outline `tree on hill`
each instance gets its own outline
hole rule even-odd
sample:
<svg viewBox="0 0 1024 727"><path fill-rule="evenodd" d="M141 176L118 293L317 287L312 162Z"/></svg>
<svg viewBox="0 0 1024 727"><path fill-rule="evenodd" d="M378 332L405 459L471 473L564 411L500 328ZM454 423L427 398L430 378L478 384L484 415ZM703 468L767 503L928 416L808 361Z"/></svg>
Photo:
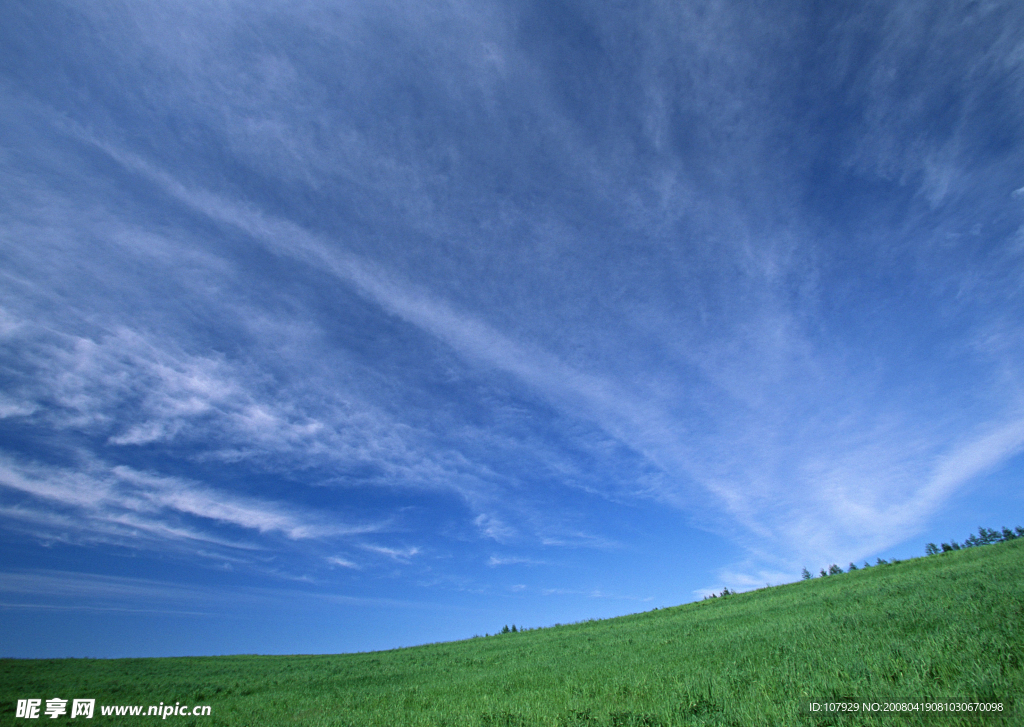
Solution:
<svg viewBox="0 0 1024 727"><path fill-rule="evenodd" d="M965 548L969 548L1017 539L1024 536L1024 527L1018 526L1012 530L1005 526L999 531L979 526L977 535L971 534L961 544L955 540L941 544L941 549L933 543L927 543L925 549L928 556L956 551Z"/></svg>
<svg viewBox="0 0 1024 727"><path fill-rule="evenodd" d="M804 580L810 579L811 575L809 571L808 571L805 566L802 570L801 577Z"/></svg>
<svg viewBox="0 0 1024 727"><path fill-rule="evenodd" d="M962 547L974 547L1012 540L1020 537L1024 537L1024 527L1018 526L1011 530L1009 527L1004 527L999 531L982 527L978 527L978 535L971 534L964 542Z"/></svg>

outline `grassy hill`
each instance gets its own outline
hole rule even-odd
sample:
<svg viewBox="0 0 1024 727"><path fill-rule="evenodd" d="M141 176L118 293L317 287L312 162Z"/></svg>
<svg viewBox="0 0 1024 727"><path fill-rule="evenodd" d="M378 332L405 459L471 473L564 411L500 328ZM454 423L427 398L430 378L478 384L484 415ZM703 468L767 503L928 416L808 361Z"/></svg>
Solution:
<svg viewBox="0 0 1024 727"><path fill-rule="evenodd" d="M63 697L95 697L96 717L86 724L152 724L158 717L103 717L99 705L150 705L161 701L211 705L210 717L170 716L162 723L180 725L372 725L573 726L744 725L1024 725L1024 538L620 618L384 652L330 656L260 656L110 660L0 660L0 725L79 723L66 718L31 720L15 718L16 699ZM810 702L900 703L1001 703L1003 711L811 712Z"/></svg>

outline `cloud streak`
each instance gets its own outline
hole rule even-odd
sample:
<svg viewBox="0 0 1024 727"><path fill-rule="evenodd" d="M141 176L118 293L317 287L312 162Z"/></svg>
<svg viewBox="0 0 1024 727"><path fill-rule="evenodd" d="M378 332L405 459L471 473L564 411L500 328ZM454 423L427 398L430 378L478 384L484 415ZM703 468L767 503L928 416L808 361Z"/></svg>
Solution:
<svg viewBox="0 0 1024 727"><path fill-rule="evenodd" d="M780 481L764 473L781 454L771 446L779 426L792 432L794 408L780 405L780 398L792 396L791 381L800 375L813 386L801 397L849 395L824 381L822 367L828 363L794 322L795 311L763 309L731 339L704 342L703 351L687 353L686 360L706 377L701 385L720 401L711 426L734 428L729 439L694 436L693 424L679 420L665 409L662 396L569 365L541 347L516 341L477 317L460 311L423 287L400 279L379 264L343 250L338 244L302 226L201 189L192 189L140 158L75 130L72 131L129 170L151 181L190 210L237 229L266 246L268 251L326 272L389 314L427 333L459 353L468 363L509 374L564 412L596 424L612 439L630 447L671 478L671 484L633 493L687 509L711 504L744 525L753 538L777 539L795 554L836 547L862 555L894 544L890 533L913 523L946 500L980 468L951 471L926 484L924 479L897 504L871 504L874 496L857 460L876 461L882 441L863 438L843 455L847 466L831 466L828 478L780 490ZM167 378L166 412L196 415L206 410L211 389L200 375L179 373ZM257 405L250 405L234 415L238 428L258 434L263 427L282 440L289 435L278 427L279 419ZM111 439L112 444L144 443L150 437L174 437L175 423L142 424ZM903 470L904 455L893 452L883 461L882 482L928 477L918 462L911 473ZM754 268L756 277L771 281L773 260L768 256ZM843 521L841 531L811 533L824 515L828 522ZM950 442L937 432L927 449L937 456ZM316 431L319 422L292 425L292 437ZM1019 450L1011 447L998 450L989 466L1005 460ZM822 503L809 517L793 519L808 502ZM750 443L741 465L734 446L743 440ZM810 452L823 444L819 431L815 440L800 443ZM552 545L569 542L560 537L545 537L542 542ZM483 528L488 537L497 537L495 528ZM231 389L220 387L217 396L228 396ZM508 538L512 531L504 526L499 537ZM863 534L851 547L854 532ZM836 415L850 417L849 409Z"/></svg>
<svg viewBox="0 0 1024 727"><path fill-rule="evenodd" d="M194 546L213 545L245 550L262 547L244 536L244 531L281 535L290 540L327 539L358 535L380 531L380 525L343 525L325 522L324 518L276 503L216 490L185 479L158 475L86 459L82 466L73 468L21 463L5 457L0 461L0 484L7 492L28 495L30 500L4 508L3 515L38 527L44 524L80 532L86 538L102 535L119 538L122 543L149 542L149 547L160 548L169 540ZM239 529L231 539L215 533L212 525ZM56 507L61 514L49 515L50 507Z"/></svg>

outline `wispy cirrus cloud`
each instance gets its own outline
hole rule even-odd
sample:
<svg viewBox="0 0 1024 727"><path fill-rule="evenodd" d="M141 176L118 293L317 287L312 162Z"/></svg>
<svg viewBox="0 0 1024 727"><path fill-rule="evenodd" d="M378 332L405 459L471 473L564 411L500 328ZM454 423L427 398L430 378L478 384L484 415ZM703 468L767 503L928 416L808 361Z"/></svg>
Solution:
<svg viewBox="0 0 1024 727"><path fill-rule="evenodd" d="M345 558L337 556L331 556L326 559L329 564L340 567L354 569L359 569L359 565Z"/></svg>
<svg viewBox="0 0 1024 727"><path fill-rule="evenodd" d="M874 428L891 415L884 410L871 412L840 460L846 464L830 464L827 474L817 468L815 450L830 452L852 416L865 416L855 410L837 411L837 425L823 423L812 437L795 418L814 396L851 398L855 379L836 388L834 374L826 379L824 367L837 363L829 356L824 358L794 320L797 312L780 308L773 314L775 293L765 288L766 303L732 340L708 341L685 358L707 378L701 385L719 402L711 426L732 428L728 439L694 435L693 423L680 421L664 404L680 382L670 382L668 391L658 392L570 366L543 348L514 340L479 318L460 311L419 285L398 279L379 264L339 250L326 239L295 224L201 190L193 190L140 159L93 140L120 163L154 181L193 210L243 230L280 255L289 256L334 275L370 301L451 346L470 362L508 373L561 409L590 421L674 478L674 483L641 493L672 504L709 502L745 526L753 544L757 539L781 542L794 556L824 549L857 555L880 550L899 541L893 535L922 520L925 487L934 494L921 453L937 456L953 444L939 427L927 435L915 421L908 421L905 433L923 437L921 452L888 446L893 432ZM552 546L603 542L599 536L542 536L541 543ZM804 462L788 461L786 451L775 444L780 432L787 430L799 438L787 447ZM947 479L940 501L949 496L976 471ZM873 503L872 481L886 482L887 504ZM777 273L759 264L753 268L755 277L769 283ZM779 466L803 479L784 481L766 472ZM511 528L481 527L488 537L510 538ZM897 504L890 500L894 481L909 487ZM1017 452L1013 447L1002 449L992 463L1003 461ZM793 403L779 403L793 397L798 377L806 387ZM735 447L737 440L750 443L740 459ZM482 513L477 524L501 522ZM805 518L799 513L811 503L815 510ZM754 552L764 556L769 552L754 544Z"/></svg>
<svg viewBox="0 0 1024 727"><path fill-rule="evenodd" d="M255 587L229 587L180 583L152 578L129 577L51 569L28 569L0 572L0 608L73 611L78 610L196 615L236 614L239 604L269 606L279 608L295 598L295 591L281 588ZM325 604L430 608L429 604L392 599L354 597L323 590L310 589L303 592L306 599Z"/></svg>
<svg viewBox="0 0 1024 727"><path fill-rule="evenodd" d="M123 326L89 337L54 332L51 328L25 322L11 346L32 351L9 363L24 378L4 407L7 415L104 438L107 444L126 448L155 445L188 448L192 457L230 462L257 460L261 466L274 468L286 464L357 467L370 464L395 481L431 486L459 479L450 468L460 463L451 456L439 458L423 451L416 431L350 394L317 395L301 388L283 389L254 367L217 354L193 354Z"/></svg>
<svg viewBox="0 0 1024 727"><path fill-rule="evenodd" d="M538 561L530 558L514 556L499 556L491 555L487 562L488 566L493 567L507 565L541 565L545 563Z"/></svg>
<svg viewBox="0 0 1024 727"><path fill-rule="evenodd" d="M832 361L820 359L811 342L794 325L792 312L784 312L731 342L713 343L687 356L715 390L727 395L715 426L733 427L728 440L692 435L692 425L684 425L665 408L663 396L595 374L573 368L545 349L515 341L472 315L461 312L417 285L398 281L380 265L340 251L325 238L298 225L200 190L193 190L141 160L93 140L126 167L158 182L175 198L212 219L238 227L278 253L330 272L369 300L456 349L470 361L511 374L563 410L597 424L613 439L622 441L676 479L671 487L648 490L645 496L680 504L694 499L713 502L756 536L776 539L794 554L840 548L846 553L876 552L895 543L891 534L922 518L920 489L927 474L922 461L902 447L879 458L893 432L860 430L857 444L847 446L842 464L829 466L827 474L815 469L814 448L835 449L818 430L814 440L795 441L791 450L801 451L806 485L790 481L783 492L776 477L748 473L762 471L782 454L773 443L780 427L792 427L793 407L778 408L779 397L792 396L791 382L799 376L812 386L800 398L839 393L822 378L821 367ZM873 504L868 482L878 479L891 491L895 476L910 488L901 504ZM476 521L488 538L510 538L513 530L493 516L479 514ZM273 418L255 408L236 416L240 423L272 425ZM602 538L542 537L547 546L601 542ZM924 449L938 455L948 443L937 430ZM751 442L741 465L730 453L738 439ZM945 488L946 497L970 476L949 478ZM152 429L140 429L112 441L121 443ZM1001 451L996 461L1003 461L1017 452L1011 447ZM184 402L202 408L202 399L192 394ZM806 518L797 514L811 502L817 506ZM736 345L756 355L737 355ZM191 377L188 385L201 385L202 379ZM767 420L757 413L775 410ZM837 530L837 516L846 523ZM822 515L830 525L821 529ZM871 413L879 421L888 415ZM772 368L760 366L767 359Z"/></svg>
<svg viewBox="0 0 1024 727"><path fill-rule="evenodd" d="M365 542L357 546L366 551L387 557L394 561L401 563L409 563L412 558L422 553L421 547L415 546L411 546L400 548L384 546Z"/></svg>
<svg viewBox="0 0 1024 727"><path fill-rule="evenodd" d="M47 527L77 532L85 540L96 537L117 538L124 543L140 543L158 549L170 541L198 547L204 544L244 549L261 548L246 533L281 535L290 540L327 539L378 532L381 525L343 525L297 508L211 488L187 479L141 472L125 466L112 466L87 458L75 468L18 462L4 456L0 461L0 485L8 494L17 493L31 498L3 508L7 518L32 525L38 534L44 534ZM229 535L211 525L238 529Z"/></svg>

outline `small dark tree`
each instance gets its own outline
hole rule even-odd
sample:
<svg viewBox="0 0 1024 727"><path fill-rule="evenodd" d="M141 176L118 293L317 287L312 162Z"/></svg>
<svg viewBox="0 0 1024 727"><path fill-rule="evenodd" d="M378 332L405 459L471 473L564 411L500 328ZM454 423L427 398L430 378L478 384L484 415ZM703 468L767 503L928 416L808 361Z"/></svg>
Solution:
<svg viewBox="0 0 1024 727"><path fill-rule="evenodd" d="M842 569L836 564L831 564L829 567L829 574L832 575L839 574L843 573Z"/></svg>
<svg viewBox="0 0 1024 727"><path fill-rule="evenodd" d="M886 565L888 564L886 560L882 559L880 557L876 559L876 565Z"/></svg>
<svg viewBox="0 0 1024 727"><path fill-rule="evenodd" d="M821 569L820 572L820 577L825 577L829 574L823 569Z"/></svg>
<svg viewBox="0 0 1024 727"><path fill-rule="evenodd" d="M869 568L872 566L867 562L869 561L865 561L863 565L863 568Z"/></svg>
<svg viewBox="0 0 1024 727"><path fill-rule="evenodd" d="M961 548L961 547L956 540L952 540L950 544L951 546L954 551L962 549Z"/></svg>
<svg viewBox="0 0 1024 727"><path fill-rule="evenodd" d="M809 571L808 571L805 566L802 570L801 577L804 580L810 579L811 575Z"/></svg>
<svg viewBox="0 0 1024 727"><path fill-rule="evenodd" d="M1024 537L1024 527L1020 526L1016 526L1015 528L1015 532L1018 537Z"/></svg>
<svg viewBox="0 0 1024 727"><path fill-rule="evenodd" d="M511 628L511 632L514 633L518 632L517 631L517 628L515 624L513 624Z"/></svg>
<svg viewBox="0 0 1024 727"><path fill-rule="evenodd" d="M508 625L504 625L502 630L501 632L502 634L506 634L510 632Z"/></svg>
<svg viewBox="0 0 1024 727"><path fill-rule="evenodd" d="M1006 541L1016 539L1016 535L1013 531L1006 527L1003 527L1002 530L1003 540Z"/></svg>
<svg viewBox="0 0 1024 727"><path fill-rule="evenodd" d="M926 555L930 556L940 553L939 548L935 544L930 542L926 546Z"/></svg>
<svg viewBox="0 0 1024 727"><path fill-rule="evenodd" d="M951 545L947 543L943 542L941 546L943 552L951 552L953 549Z"/></svg>
<svg viewBox="0 0 1024 727"><path fill-rule="evenodd" d="M850 572L858 570L858 567L852 562L850 562L849 565L848 572Z"/></svg>
<svg viewBox="0 0 1024 727"><path fill-rule="evenodd" d="M1001 536L997 531L988 529L983 527L979 527L979 536L982 544L986 545L998 542L1001 540Z"/></svg>

